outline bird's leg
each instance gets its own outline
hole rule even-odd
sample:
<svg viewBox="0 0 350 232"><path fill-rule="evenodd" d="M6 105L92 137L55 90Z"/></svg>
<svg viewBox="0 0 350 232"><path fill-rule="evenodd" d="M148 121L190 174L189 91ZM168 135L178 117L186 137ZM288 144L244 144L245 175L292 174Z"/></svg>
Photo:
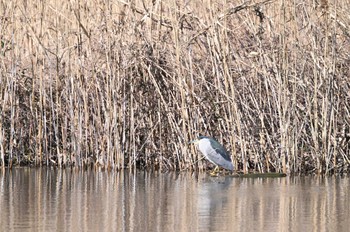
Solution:
<svg viewBox="0 0 350 232"><path fill-rule="evenodd" d="M217 176L218 174L219 168L217 165L212 172L209 174L212 176Z"/></svg>

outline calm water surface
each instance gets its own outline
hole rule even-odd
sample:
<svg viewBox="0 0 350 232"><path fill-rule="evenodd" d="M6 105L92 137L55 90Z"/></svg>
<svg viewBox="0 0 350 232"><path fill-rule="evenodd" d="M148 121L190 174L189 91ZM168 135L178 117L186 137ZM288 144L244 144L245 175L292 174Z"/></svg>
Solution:
<svg viewBox="0 0 350 232"><path fill-rule="evenodd" d="M266 178L249 179L224 177L211 177L206 174L137 172L103 172L68 170L19 168L11 171L0 169L0 231L165 231L306 231L349 231L350 223L350 179L346 177L292 177L272 179Z"/></svg>

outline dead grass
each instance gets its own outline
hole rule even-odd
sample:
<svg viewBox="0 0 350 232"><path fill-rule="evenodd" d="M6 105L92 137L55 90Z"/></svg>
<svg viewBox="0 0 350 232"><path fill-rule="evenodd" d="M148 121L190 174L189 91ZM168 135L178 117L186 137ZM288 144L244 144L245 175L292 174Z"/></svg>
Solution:
<svg viewBox="0 0 350 232"><path fill-rule="evenodd" d="M1 42L0 59L0 158L3 166L17 164L115 168L155 168L163 170L201 170L207 167L206 162L187 142L200 134L215 136L231 151L235 166L241 171L301 173L340 173L349 171L350 105L349 72L350 62L350 1L301 1L248 1L240 5L235 1L97 1L24 1L15 0L0 3L0 38Z"/></svg>

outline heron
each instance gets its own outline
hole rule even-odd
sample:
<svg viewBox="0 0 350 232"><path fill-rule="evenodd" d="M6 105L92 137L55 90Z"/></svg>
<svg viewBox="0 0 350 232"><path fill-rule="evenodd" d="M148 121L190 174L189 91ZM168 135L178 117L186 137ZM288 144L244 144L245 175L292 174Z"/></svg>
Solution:
<svg viewBox="0 0 350 232"><path fill-rule="evenodd" d="M194 143L192 144L198 145L198 148L205 157L207 159L216 166L214 170L209 174L214 175L216 175L219 170L219 166L227 170L232 171L234 169L231 158L227 151L218 141L211 137L203 136L197 136L199 137L195 140L191 141L190 144Z"/></svg>

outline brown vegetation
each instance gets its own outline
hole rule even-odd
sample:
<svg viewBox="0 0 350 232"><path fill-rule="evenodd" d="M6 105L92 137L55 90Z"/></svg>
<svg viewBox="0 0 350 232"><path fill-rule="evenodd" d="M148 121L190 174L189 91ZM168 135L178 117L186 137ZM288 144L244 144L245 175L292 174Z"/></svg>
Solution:
<svg viewBox="0 0 350 232"><path fill-rule="evenodd" d="M350 1L286 1L282 0L260 1L221 1L217 0L191 1L151 0L137 1L57 1L12 0L0 2L0 72L0 161L3 166L12 164L98 166L119 169L127 167L158 168L165 170L204 169L206 163L187 142L199 134L214 136L231 151L235 166L242 172L333 173L348 172L350 163L350 16Z"/></svg>

